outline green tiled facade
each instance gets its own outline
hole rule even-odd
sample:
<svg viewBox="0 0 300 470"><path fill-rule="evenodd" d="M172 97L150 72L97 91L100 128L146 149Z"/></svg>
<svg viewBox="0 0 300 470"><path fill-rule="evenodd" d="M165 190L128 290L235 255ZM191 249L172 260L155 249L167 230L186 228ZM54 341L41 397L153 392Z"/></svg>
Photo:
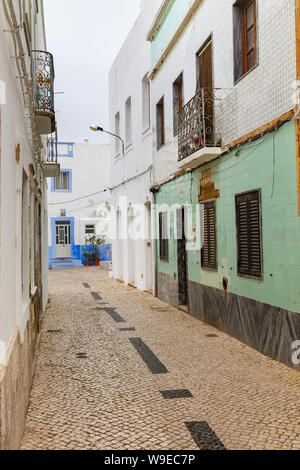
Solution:
<svg viewBox="0 0 300 470"><path fill-rule="evenodd" d="M203 171L212 168L212 178L216 189L220 190L220 196L216 202L218 272L201 269L201 254L199 248L188 250L188 280L221 290L224 276L229 280L228 292L294 312L300 312L300 219L297 215L297 188L296 167L295 122L291 120L278 129L229 153L214 161L161 186L156 196L156 204L179 205L193 205L193 229L196 229L196 210L201 211L197 205ZM238 276L237 271L237 251L236 228L235 195L257 189L261 189L263 257L263 281ZM170 275L175 279L178 279L177 252L177 243L175 239L175 213L171 211L170 222L169 263L161 262L159 258L159 249L157 249L157 272ZM190 226L189 233L193 232Z"/></svg>

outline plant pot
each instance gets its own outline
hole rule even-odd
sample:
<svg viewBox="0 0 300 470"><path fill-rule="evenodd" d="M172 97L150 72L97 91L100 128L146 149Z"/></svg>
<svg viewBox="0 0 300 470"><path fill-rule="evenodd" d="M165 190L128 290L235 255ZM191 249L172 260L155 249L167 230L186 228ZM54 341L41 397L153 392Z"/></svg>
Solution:
<svg viewBox="0 0 300 470"><path fill-rule="evenodd" d="M91 262L90 261L86 261L86 266L91 266Z"/></svg>
<svg viewBox="0 0 300 470"><path fill-rule="evenodd" d="M100 260L95 260L95 266L99 266L100 262Z"/></svg>

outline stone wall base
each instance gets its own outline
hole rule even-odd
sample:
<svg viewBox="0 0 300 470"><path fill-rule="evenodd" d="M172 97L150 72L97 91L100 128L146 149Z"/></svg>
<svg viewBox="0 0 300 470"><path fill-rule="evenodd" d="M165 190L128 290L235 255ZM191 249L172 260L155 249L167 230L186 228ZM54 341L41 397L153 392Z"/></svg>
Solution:
<svg viewBox="0 0 300 470"><path fill-rule="evenodd" d="M6 358L4 365L0 366L0 450L15 450L19 449L23 435L25 422L35 365L38 337L32 328L33 322L28 321L23 344L20 341L20 337L19 330L16 331L7 351Z"/></svg>
<svg viewBox="0 0 300 470"><path fill-rule="evenodd" d="M164 302L168 303L170 305L177 307L179 302L178 283L178 278L174 279L174 277L157 271L157 294L158 298Z"/></svg>
<svg viewBox="0 0 300 470"><path fill-rule="evenodd" d="M190 281L188 283L189 312L203 322L211 325L275 360L283 363L290 367L300 371L300 365L293 364L292 358L294 351L291 344L300 339L300 314L231 293L225 293L218 289ZM178 306L178 281L169 275L158 273L157 281L158 287L158 297L163 301L173 306Z"/></svg>

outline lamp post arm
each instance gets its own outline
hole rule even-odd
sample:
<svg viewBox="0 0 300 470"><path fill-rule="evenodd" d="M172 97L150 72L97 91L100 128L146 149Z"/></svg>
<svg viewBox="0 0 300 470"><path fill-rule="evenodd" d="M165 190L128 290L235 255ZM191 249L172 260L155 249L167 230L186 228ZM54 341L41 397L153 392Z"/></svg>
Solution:
<svg viewBox="0 0 300 470"><path fill-rule="evenodd" d="M113 133L109 131L103 130L105 129L100 128L99 130L101 130L101 131L110 135L120 140L122 144L122 151L124 157L125 154L125 145L123 140L120 136Z"/></svg>

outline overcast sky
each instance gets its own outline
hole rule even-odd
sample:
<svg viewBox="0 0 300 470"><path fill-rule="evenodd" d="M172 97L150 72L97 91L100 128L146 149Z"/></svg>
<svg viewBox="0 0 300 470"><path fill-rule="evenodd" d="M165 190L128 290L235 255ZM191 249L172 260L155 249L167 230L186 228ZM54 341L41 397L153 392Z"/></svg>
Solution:
<svg viewBox="0 0 300 470"><path fill-rule="evenodd" d="M108 138L102 134L89 132L89 126L92 122L108 129L108 72L118 52L127 36L139 13L140 0L44 0L48 51L54 54L56 78L56 92L65 92L65 94L56 94L56 104L58 127L58 140L63 141L82 141L86 137L95 142L108 142Z"/></svg>

